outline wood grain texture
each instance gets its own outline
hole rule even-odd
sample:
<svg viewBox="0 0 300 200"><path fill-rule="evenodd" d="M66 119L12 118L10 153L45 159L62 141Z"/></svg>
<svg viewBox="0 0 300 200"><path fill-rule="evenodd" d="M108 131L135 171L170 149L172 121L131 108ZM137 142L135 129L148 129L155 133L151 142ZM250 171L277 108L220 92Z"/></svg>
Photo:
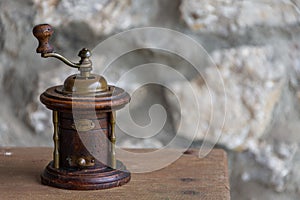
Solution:
<svg viewBox="0 0 300 200"><path fill-rule="evenodd" d="M83 114L83 112L90 113L92 109L92 111L99 110L107 112L114 110L118 110L124 107L130 101L130 97L128 93L122 89L114 86L109 86L109 91L100 93L93 96L72 95L72 94L68 95L62 94L58 92L62 86L53 86L55 87L48 88L45 92L41 94L40 99L43 104L48 108L52 110L58 110L62 112L73 112L73 113L77 111Z"/></svg>
<svg viewBox="0 0 300 200"><path fill-rule="evenodd" d="M43 184L61 188L80 190L103 189L120 186L126 184L130 179L130 173L108 167L103 163L116 163L113 156L114 152L113 146L110 141L112 141L112 123L110 122L111 116L110 112L117 110L123 107L130 101L130 97L128 93L122 89L114 86L108 86L107 91L103 91L85 95L73 93L64 93L62 87L64 86L54 86L46 90L40 97L41 102L48 108L57 113L57 122L54 140L55 144L54 162L48 165L41 177ZM90 83L89 79L81 79ZM76 77L75 76L68 77L72 79ZM122 164L122 168L126 168ZM75 84L74 81L71 85Z"/></svg>
<svg viewBox="0 0 300 200"><path fill-rule="evenodd" d="M206 157L200 160L196 155L196 151L190 151L172 164L163 169L149 173L132 174L131 181L124 186L105 190L93 191L77 191L58 189L40 184L40 175L51 158L52 152L52 148L1 148L0 153L0 200L13 199L32 200L55 199L59 199L63 200L68 199L102 199L100 200L129 199L149 200L156 199L195 199L226 200L230 199L230 193L227 168L227 160L225 152L219 149L215 149ZM130 160L130 158L125 158L126 160Z"/></svg>
<svg viewBox="0 0 300 200"><path fill-rule="evenodd" d="M49 44L49 40L54 31L53 32L53 28L48 24L42 24L35 26L33 29L33 34L37 39L39 43L39 45L37 49L36 50L37 53L50 53L54 51L54 48Z"/></svg>

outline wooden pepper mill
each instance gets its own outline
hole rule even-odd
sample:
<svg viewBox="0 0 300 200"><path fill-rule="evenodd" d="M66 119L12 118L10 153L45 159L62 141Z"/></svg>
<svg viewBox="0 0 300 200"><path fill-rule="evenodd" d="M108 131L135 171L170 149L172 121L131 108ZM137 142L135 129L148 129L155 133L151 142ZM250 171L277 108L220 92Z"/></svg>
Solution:
<svg viewBox="0 0 300 200"><path fill-rule="evenodd" d="M56 86L48 88L40 97L41 102L49 109L53 110L53 117L54 133L53 137L54 143L53 161L48 164L41 176L42 183L48 185L60 188L79 190L105 189L122 185L130 181L130 172L128 172L123 164L115 159L115 144L116 140L114 128L115 124L115 111L125 106L130 100L129 94L122 89L108 84L104 77L96 74L91 73L92 67L92 63L89 58L92 54L88 49L84 48L79 52L80 61L77 63L73 63L61 55L54 52L54 48L49 43L49 38L53 34L53 30L51 26L47 24L42 24L34 27L33 32L34 36L38 39L39 45L36 52L41 54L43 58L54 57L62 61L67 65L79 69L79 74L75 74L68 77L65 81L63 85Z"/></svg>

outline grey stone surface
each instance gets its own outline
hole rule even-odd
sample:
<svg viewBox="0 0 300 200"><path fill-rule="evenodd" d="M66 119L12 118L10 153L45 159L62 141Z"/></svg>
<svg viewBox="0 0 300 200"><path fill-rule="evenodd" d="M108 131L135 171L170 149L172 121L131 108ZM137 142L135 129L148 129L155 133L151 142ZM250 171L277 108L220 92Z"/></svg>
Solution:
<svg viewBox="0 0 300 200"><path fill-rule="evenodd" d="M299 137L298 133L299 127L298 122L299 118L291 118L288 126L286 122L283 126L278 120L276 125L272 128L272 134L268 134L266 138L258 143L253 143L248 151L242 152L229 152L231 175L231 186L236 189L231 192L232 198L235 199L282 199L296 199L299 195L299 176L298 172L299 162ZM256 191L253 193L246 191Z"/></svg>
<svg viewBox="0 0 300 200"><path fill-rule="evenodd" d="M259 1L252 1L244 0L240 1L228 0L207 0L203 1L199 0L184 0L181 5L180 8L184 22L194 31L205 32L227 36L232 33L245 34L248 28L258 26L279 27L284 28L288 25L297 25L299 22L299 9L296 2L292 1L271 0Z"/></svg>
<svg viewBox="0 0 300 200"><path fill-rule="evenodd" d="M243 171L241 175L241 179L246 182L251 181L258 181L268 186L273 187L276 191L280 192L284 191L288 177L293 167L293 163L296 151L297 151L298 145L297 143L291 143L291 144L279 142L278 141L273 144L267 144L264 142L258 143L254 143L254 142L250 145L248 155L242 156L245 162ZM241 158L240 164L242 164Z"/></svg>
<svg viewBox="0 0 300 200"><path fill-rule="evenodd" d="M280 99L283 90L286 86L287 78L283 64L274 58L274 54L272 48L264 47L242 47L235 49L231 49L212 52L212 59L216 64L206 69L202 77L198 77L194 79L189 83L185 84L178 82L172 83L178 85L176 92L178 95L181 106L178 110L178 105L173 103L174 95L167 95L167 101L173 106L171 110L176 110L179 112L174 112L174 116L177 126L181 125L181 130L178 134L189 138L194 137L195 131L193 124L198 123L200 128L196 134L196 139L204 139L205 137L212 142L218 142L231 149L248 149L248 141L259 140L264 133L268 130L275 109ZM193 88L196 97L196 102L187 94L190 83ZM197 100L200 109L195 109Z"/></svg>
<svg viewBox="0 0 300 200"><path fill-rule="evenodd" d="M229 150L232 199L298 199L300 183L299 162L299 142L300 84L299 11L300 1L282 1L278 0L250 1L214 0L209 1L187 0L153 0L115 0L111 1L53 0L44 1L38 0L0 0L0 146L52 146L52 135L51 114L39 101L39 95L49 86L61 84L68 75L74 73L74 70L65 68L61 63L52 59L43 60L35 52L37 42L30 32L36 23L50 23L54 26L55 32L52 42L56 50L72 60L77 61L77 52L83 47L93 48L100 42L114 34L131 28L149 26L158 26L182 32L206 48L200 52L191 44L157 34L142 34L106 47L105 55L109 56L125 45L139 46L155 40L161 45L170 48L174 53L151 49L144 49L132 52L121 57L112 63L106 74L111 83L115 83L124 73L138 65L155 62L163 64L175 69L186 78L187 82L180 82L169 74L158 71L138 77L131 76L129 81L121 86L134 94L130 109L132 119L137 125L145 126L151 123L151 106L156 103L164 107L167 120L160 131L148 139L128 134L124 130L118 129L118 145L122 147L149 148L158 148L169 143L178 131L177 139L172 147L184 147L195 139L193 147L199 147L208 131L205 140L215 143L221 134L219 143ZM154 85L148 85L131 92L133 86L146 77L163 78L165 82L172 90ZM104 54L94 54L95 72L102 72L105 61ZM196 96L199 101L199 110L192 105L188 89L190 83L195 89ZM223 126L224 109L223 86L218 75L223 77L227 97L226 118ZM192 119L199 117L199 128L194 139L192 127L196 125ZM181 50L186 53L187 60L175 54ZM198 63L200 76L191 63ZM217 67L213 66L205 51L211 56ZM125 116L120 112L120 119ZM148 135L142 132L140 136ZM179 128L179 121L183 122ZM206 84L210 86L208 91Z"/></svg>

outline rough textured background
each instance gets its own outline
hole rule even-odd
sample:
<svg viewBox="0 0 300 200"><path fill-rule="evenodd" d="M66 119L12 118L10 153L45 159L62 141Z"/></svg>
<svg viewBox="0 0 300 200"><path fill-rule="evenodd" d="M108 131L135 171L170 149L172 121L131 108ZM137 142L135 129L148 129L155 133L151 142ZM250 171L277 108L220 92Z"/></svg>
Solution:
<svg viewBox="0 0 300 200"><path fill-rule="evenodd" d="M190 123L200 111L199 128L193 146L198 147L206 134L209 141L214 142L218 140L219 144L228 150L231 178L232 199L299 199L300 181L299 119L300 77L300 1L292 0L235 1L231 0L113 0L46 0L0 0L0 146L52 146L51 114L38 101L39 94L51 85L61 84L65 78L74 71L63 67L61 63L52 59L42 59L34 53L37 43L31 32L32 27L39 23L49 23L54 26L55 36L52 41L57 51L75 61L79 48L86 47L92 49L101 41L121 31L136 27L155 26L173 29L188 35L201 44L209 54L216 65L223 79L227 97L225 125L220 127L224 117L224 99L222 95L223 86L215 82L217 75L213 65L201 55L195 55L190 46L163 38L158 38L175 49L180 48L188 52L190 58L200 57L202 67L201 76L195 74L190 64L182 58L170 53L151 49L134 51L114 62L110 74L118 79L123 73L137 65L152 62L161 63L172 67L184 75L197 92L196 98L200 103L199 110L195 110L186 94L187 84L165 74L164 78L174 86L177 96L166 89L157 85L147 85L134 92L135 97L130 106L132 117L139 125L149 124L148 110L154 104L159 104L165 107L167 120L162 130L154 136L148 139L134 138L122 133L118 134L118 145L128 147L160 147L166 145L174 136L181 122L179 138L175 146L182 146L193 137ZM132 43L146 43L147 39L153 39L151 34L132 39ZM138 77L127 85L129 89L143 77ZM95 54L94 63L102 64L101 56ZM215 111L214 120L210 122L212 105ZM206 88L206 83L210 83L210 91ZM118 44L114 44L111 49L118 48Z"/></svg>

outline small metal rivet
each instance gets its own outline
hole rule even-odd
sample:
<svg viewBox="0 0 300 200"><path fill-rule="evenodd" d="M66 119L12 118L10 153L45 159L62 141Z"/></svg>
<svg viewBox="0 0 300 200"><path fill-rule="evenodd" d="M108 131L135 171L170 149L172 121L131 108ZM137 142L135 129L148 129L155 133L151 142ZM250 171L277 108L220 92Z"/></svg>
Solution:
<svg viewBox="0 0 300 200"><path fill-rule="evenodd" d="M77 161L78 165L83 166L87 165L86 164L86 160L83 158L79 158Z"/></svg>

